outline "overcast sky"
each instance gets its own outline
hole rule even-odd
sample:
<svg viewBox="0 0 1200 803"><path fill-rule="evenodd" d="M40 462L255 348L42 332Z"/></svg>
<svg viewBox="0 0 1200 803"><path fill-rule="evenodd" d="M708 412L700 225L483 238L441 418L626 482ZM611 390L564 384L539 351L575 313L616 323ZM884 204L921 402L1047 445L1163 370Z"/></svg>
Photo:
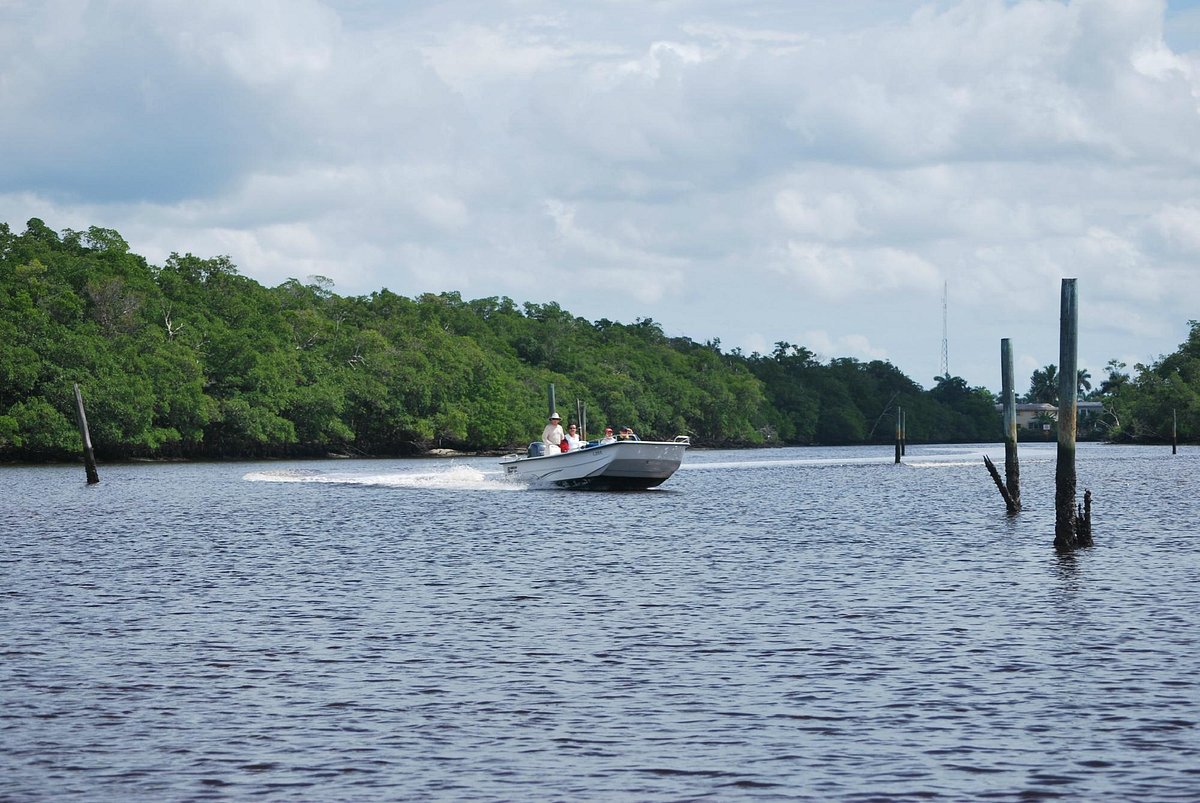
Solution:
<svg viewBox="0 0 1200 803"><path fill-rule="evenodd" d="M242 273L268 285L323 274L341 295L459 291L463 296L551 302L589 320L654 318L670 334L769 354L777 340L804 345L825 358L887 359L926 388L941 372L945 289L949 372L998 391L1000 338L1013 338L1019 391L1035 368L1057 361L1060 280L1079 278L1080 364L1099 379L1109 358L1145 363L1176 350L1200 308L1200 10L1196 3L1131 0L910 2L762 0L437 0L201 0L0 0L0 219L19 232L33 216L55 229L114 228L155 265L175 252L230 256Z"/></svg>

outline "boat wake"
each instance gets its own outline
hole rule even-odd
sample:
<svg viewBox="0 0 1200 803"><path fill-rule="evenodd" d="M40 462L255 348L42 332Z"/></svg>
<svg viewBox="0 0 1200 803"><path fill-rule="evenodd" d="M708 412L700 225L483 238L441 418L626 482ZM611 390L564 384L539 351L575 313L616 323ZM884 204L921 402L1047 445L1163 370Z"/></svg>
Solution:
<svg viewBox="0 0 1200 803"><path fill-rule="evenodd" d="M436 471L405 471L374 473L360 473L341 471L325 471L317 469L285 469L249 472L242 479L253 482L294 483L307 483L412 489L500 491L517 491L525 489L525 484L508 480L500 472L484 471L468 466L452 466Z"/></svg>

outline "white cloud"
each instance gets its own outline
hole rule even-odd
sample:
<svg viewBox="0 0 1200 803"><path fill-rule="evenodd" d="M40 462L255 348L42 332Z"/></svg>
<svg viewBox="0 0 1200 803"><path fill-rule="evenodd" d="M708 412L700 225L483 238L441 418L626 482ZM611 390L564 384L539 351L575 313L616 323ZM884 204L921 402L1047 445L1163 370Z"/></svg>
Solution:
<svg viewBox="0 0 1200 803"><path fill-rule="evenodd" d="M562 252L574 266L572 273L587 288L601 289L612 286L646 304L657 303L682 283L684 260L655 254L635 245L642 236L635 226L624 227L621 238L599 234L577 224L575 208L560 201L549 201L546 206L548 215L553 221Z"/></svg>
<svg viewBox="0 0 1200 803"><path fill-rule="evenodd" d="M936 267L918 255L904 250L890 247L861 249L836 248L802 241L790 241L781 260L780 269L788 274L796 286L812 292L820 299L846 300L867 295L876 295L902 290L933 292L939 283L940 274Z"/></svg>
<svg viewBox="0 0 1200 803"><path fill-rule="evenodd" d="M866 233L857 220L856 201L846 193L832 193L811 201L795 190L783 190L776 195L775 208L783 224L798 235L833 240L844 240Z"/></svg>
<svg viewBox="0 0 1200 803"><path fill-rule="evenodd" d="M860 334L847 334L835 335L823 330L810 330L802 333L801 342L823 361L836 357L850 357L864 361L887 360L888 354L886 350L873 345L867 336Z"/></svg>
<svg viewBox="0 0 1200 803"><path fill-rule="evenodd" d="M273 90L277 84L304 81L331 69L340 28L337 16L328 8L312 0L260 0L250 3L221 0L197 4L183 0L158 0L141 8L151 22L156 36L174 44L181 61L194 63L200 70L219 69L227 71L236 81Z"/></svg>
<svg viewBox="0 0 1200 803"><path fill-rule="evenodd" d="M1200 255L1200 200L1182 204L1165 204L1148 219L1149 236L1158 236L1166 248L1184 257L1194 258Z"/></svg>
<svg viewBox="0 0 1200 803"><path fill-rule="evenodd" d="M472 24L455 30L443 40L435 44L422 47L421 51L439 77L457 92L470 94L487 87L512 81L523 81L540 72L561 66L572 58L572 51L549 42L540 37L526 36L505 26L494 29Z"/></svg>

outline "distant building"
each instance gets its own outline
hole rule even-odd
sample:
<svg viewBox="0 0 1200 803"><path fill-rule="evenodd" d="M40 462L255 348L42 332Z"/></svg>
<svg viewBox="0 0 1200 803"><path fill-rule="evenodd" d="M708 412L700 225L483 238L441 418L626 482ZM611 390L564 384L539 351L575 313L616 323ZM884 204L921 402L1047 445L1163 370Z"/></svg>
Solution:
<svg viewBox="0 0 1200 803"><path fill-rule="evenodd" d="M1046 403L1017 403L1016 408L1016 421L1018 429L1045 430L1051 430L1057 421L1058 405ZM1077 401L1077 416L1081 418L1100 415L1103 411L1103 403L1099 401ZM996 404L996 410L1003 411L1003 404Z"/></svg>

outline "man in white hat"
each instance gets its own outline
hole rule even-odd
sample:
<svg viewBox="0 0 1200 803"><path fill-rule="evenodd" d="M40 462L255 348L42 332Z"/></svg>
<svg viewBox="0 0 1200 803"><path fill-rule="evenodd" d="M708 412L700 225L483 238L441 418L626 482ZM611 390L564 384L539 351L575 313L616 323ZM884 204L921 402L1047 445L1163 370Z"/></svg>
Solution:
<svg viewBox="0 0 1200 803"><path fill-rule="evenodd" d="M554 454L561 452L561 443L564 437L564 433L561 424L561 420L557 412L553 412L550 417L548 423L544 429L542 439L548 454Z"/></svg>

